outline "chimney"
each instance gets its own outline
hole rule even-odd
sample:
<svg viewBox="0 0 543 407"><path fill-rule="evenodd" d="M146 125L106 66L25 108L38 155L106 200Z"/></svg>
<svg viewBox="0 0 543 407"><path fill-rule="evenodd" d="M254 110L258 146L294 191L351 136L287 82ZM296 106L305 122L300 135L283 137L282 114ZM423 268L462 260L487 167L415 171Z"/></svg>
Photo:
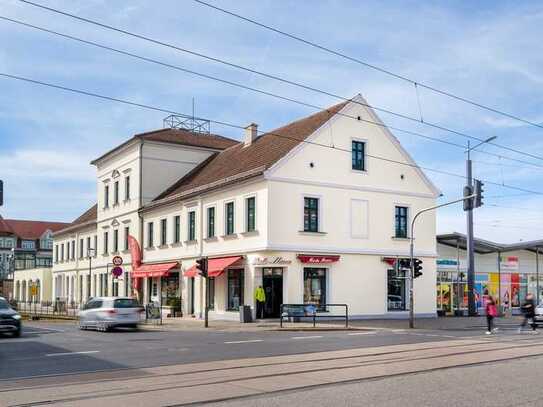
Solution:
<svg viewBox="0 0 543 407"><path fill-rule="evenodd" d="M258 132L258 125L254 123L252 123L245 128L244 147L250 146L255 139L257 138Z"/></svg>

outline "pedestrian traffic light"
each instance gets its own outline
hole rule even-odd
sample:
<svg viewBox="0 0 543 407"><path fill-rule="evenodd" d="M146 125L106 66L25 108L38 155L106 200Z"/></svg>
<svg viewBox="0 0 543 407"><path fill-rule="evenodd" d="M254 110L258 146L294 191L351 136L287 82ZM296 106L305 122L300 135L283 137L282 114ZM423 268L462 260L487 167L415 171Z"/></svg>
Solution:
<svg viewBox="0 0 543 407"><path fill-rule="evenodd" d="M463 202L463 209L464 211L468 211L473 209L473 198L466 198L473 194L473 187L467 185L464 187L463 194L464 199Z"/></svg>
<svg viewBox="0 0 543 407"><path fill-rule="evenodd" d="M474 185L474 190L475 198L474 207L477 208L482 206L483 204L483 195L482 195L484 191L483 189L484 183L481 181L476 179Z"/></svg>
<svg viewBox="0 0 543 407"><path fill-rule="evenodd" d="M414 259L414 266L413 268L414 276L412 277L417 278L423 275L422 270L422 260L418 259Z"/></svg>
<svg viewBox="0 0 543 407"><path fill-rule="evenodd" d="M207 258L203 257L196 260L196 267L201 277L207 278L208 276L208 262Z"/></svg>

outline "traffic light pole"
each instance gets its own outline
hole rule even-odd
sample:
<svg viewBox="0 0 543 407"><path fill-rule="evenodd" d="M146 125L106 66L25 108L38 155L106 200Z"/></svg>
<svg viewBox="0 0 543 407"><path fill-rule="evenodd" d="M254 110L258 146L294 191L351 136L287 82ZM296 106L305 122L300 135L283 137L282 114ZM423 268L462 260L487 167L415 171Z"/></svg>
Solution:
<svg viewBox="0 0 543 407"><path fill-rule="evenodd" d="M466 213L467 225L466 232L467 270L468 300L468 316L476 316L475 299L474 292L475 276L474 269L475 271L474 258L474 245L473 222L473 205L470 205ZM470 156L470 151L468 148L466 166L466 173L467 185L473 192L472 163Z"/></svg>
<svg viewBox="0 0 543 407"><path fill-rule="evenodd" d="M443 207L451 205L457 203L465 201L465 200L474 198L476 195L472 193L471 195L452 201L442 204L423 209L416 213L412 220L411 224L410 243L410 275L409 282L410 280L409 295L409 328L414 328L414 319L415 321L414 312L414 231L415 223L417 219L421 214Z"/></svg>
<svg viewBox="0 0 543 407"><path fill-rule="evenodd" d="M206 276L204 279L205 283L205 302L204 307L205 305L204 314L204 327L207 328L209 327L209 322L208 317L209 305L208 307L209 301L209 277Z"/></svg>

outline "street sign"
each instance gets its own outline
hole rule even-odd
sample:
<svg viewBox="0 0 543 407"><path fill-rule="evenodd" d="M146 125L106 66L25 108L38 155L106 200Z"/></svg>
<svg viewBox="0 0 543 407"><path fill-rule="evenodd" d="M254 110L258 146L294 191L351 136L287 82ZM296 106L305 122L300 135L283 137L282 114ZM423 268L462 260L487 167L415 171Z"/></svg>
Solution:
<svg viewBox="0 0 543 407"><path fill-rule="evenodd" d="M31 284L30 289L31 296L37 296L38 294L38 286L36 285L32 285Z"/></svg>
<svg viewBox="0 0 543 407"><path fill-rule="evenodd" d="M114 256L112 260L113 265L117 266L121 266L123 264L123 260L121 256Z"/></svg>
<svg viewBox="0 0 543 407"><path fill-rule="evenodd" d="M119 266L117 266L112 269L112 274L116 277L118 277L123 274L123 269Z"/></svg>

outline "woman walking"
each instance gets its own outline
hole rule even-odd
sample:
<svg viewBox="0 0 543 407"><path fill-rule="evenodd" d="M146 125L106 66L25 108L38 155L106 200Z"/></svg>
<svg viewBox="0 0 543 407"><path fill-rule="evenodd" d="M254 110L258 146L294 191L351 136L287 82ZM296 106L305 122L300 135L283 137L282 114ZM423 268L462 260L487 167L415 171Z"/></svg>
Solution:
<svg viewBox="0 0 543 407"><path fill-rule="evenodd" d="M493 333L497 328L494 328L494 319L497 315L497 310L495 301L493 297L489 295L488 296L486 302L485 308L487 321L487 329L486 334L489 335Z"/></svg>

